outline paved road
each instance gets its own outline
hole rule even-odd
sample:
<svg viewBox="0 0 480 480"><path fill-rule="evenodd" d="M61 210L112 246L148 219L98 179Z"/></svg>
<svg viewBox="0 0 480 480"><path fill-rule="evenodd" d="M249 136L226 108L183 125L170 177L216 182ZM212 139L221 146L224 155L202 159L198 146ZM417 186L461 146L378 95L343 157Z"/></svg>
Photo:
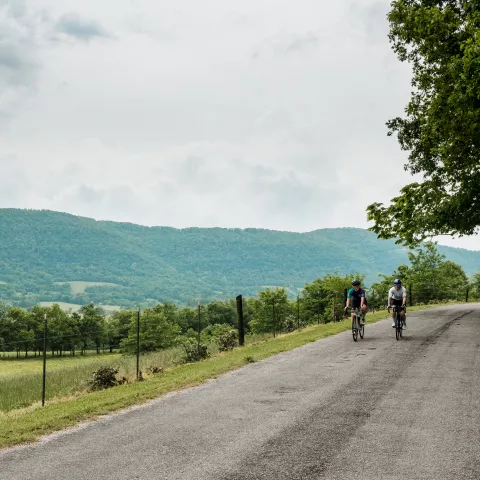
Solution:
<svg viewBox="0 0 480 480"><path fill-rule="evenodd" d="M201 387L168 396L147 406L100 420L68 433L51 437L35 446L0 452L0 480L49 480L56 478L75 480L195 479L230 480L276 479L433 479L479 479L480 474L480 306L472 304L410 314L405 338L397 343L389 321L367 326L365 339L355 344L347 332L246 367Z"/></svg>

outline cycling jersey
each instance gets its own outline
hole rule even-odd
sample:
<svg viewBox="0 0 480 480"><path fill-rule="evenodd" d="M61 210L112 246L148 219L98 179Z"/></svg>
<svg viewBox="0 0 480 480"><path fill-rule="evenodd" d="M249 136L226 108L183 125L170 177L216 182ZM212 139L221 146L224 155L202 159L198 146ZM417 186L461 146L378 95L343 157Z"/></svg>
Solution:
<svg viewBox="0 0 480 480"><path fill-rule="evenodd" d="M360 307L361 303L361 297L365 298L364 303L366 305L367 305L367 301L365 293L365 291L361 288L357 291L353 288L351 288L348 292L348 298L351 299L351 303L353 308L357 308Z"/></svg>
<svg viewBox="0 0 480 480"><path fill-rule="evenodd" d="M388 301L390 304L390 299L392 299L397 302L398 301L402 301L405 296L406 298L407 293L406 288L402 286L398 291L395 287L392 287L389 291L388 297Z"/></svg>

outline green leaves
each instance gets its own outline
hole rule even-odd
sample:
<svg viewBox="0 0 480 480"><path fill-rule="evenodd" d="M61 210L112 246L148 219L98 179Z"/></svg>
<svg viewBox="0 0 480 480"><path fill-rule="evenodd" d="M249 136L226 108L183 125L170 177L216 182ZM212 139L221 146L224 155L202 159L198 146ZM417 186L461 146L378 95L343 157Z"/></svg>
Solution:
<svg viewBox="0 0 480 480"><path fill-rule="evenodd" d="M401 148L410 153L405 167L413 174L421 174L424 182L410 184L403 188L400 196L393 198L389 206L377 203L368 206L368 219L376 222L371 229L381 238L399 238L401 243L412 246L427 238L439 235L472 235L480 224L480 14L478 1L395 0L388 17L390 24L390 41L399 59L412 64L413 72L411 100L405 110L406 117L388 121L389 135L396 134Z"/></svg>

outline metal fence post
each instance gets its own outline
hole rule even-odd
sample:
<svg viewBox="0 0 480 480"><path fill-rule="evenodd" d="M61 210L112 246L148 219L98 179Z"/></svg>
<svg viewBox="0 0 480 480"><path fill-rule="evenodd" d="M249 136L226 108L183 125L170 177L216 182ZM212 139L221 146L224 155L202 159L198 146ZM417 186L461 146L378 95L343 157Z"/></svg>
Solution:
<svg viewBox="0 0 480 480"><path fill-rule="evenodd" d="M297 294L297 329L301 328L300 327L300 301L299 294Z"/></svg>
<svg viewBox="0 0 480 480"><path fill-rule="evenodd" d="M198 301L198 323L197 342L197 352L200 359L200 354L201 334L201 310L200 301Z"/></svg>
<svg viewBox="0 0 480 480"><path fill-rule="evenodd" d="M137 336L136 361L136 376L137 382L139 379L139 368L140 348L140 309L139 307L137 314Z"/></svg>
<svg viewBox="0 0 480 480"><path fill-rule="evenodd" d="M42 387L42 408L45 404L46 388L46 371L47 349L47 314L44 314L44 334L43 355L43 366Z"/></svg>
<svg viewBox="0 0 480 480"><path fill-rule="evenodd" d="M275 307L275 298L272 298L272 311L274 327L274 339L276 336L276 330L277 324L276 325Z"/></svg>
<svg viewBox="0 0 480 480"><path fill-rule="evenodd" d="M238 320L239 346L244 346L245 338L244 324L243 305L243 298L241 294L236 297L236 301Z"/></svg>

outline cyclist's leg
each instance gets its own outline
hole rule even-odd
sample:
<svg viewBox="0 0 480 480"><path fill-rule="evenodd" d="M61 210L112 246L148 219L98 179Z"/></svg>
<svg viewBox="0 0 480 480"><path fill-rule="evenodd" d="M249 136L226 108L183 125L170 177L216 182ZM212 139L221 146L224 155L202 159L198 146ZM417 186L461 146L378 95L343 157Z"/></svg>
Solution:
<svg viewBox="0 0 480 480"><path fill-rule="evenodd" d="M396 327L396 314L397 316L395 309L393 309L392 312L392 327ZM395 300L397 299L392 299L392 306L399 306L401 305L401 301Z"/></svg>
<svg viewBox="0 0 480 480"><path fill-rule="evenodd" d="M358 308L359 308L360 304L354 300L352 302L352 329L355 325L355 321L356 315L354 311L355 310Z"/></svg>
<svg viewBox="0 0 480 480"><path fill-rule="evenodd" d="M366 323L366 315L368 311L368 307L365 303L362 308L363 322L364 323Z"/></svg>

